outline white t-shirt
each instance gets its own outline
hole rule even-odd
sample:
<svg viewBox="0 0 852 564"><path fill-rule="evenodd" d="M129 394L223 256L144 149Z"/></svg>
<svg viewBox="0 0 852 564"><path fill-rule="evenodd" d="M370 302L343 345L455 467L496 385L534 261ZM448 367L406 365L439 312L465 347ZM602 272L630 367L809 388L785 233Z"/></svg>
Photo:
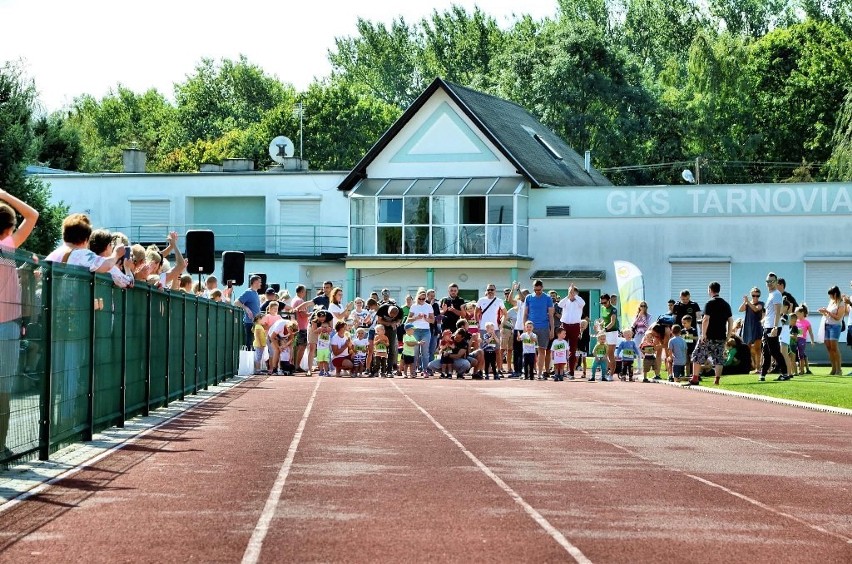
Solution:
<svg viewBox="0 0 852 564"><path fill-rule="evenodd" d="M287 320L280 319L273 323L270 327L267 333L267 337L270 339L276 335L283 335L285 326L287 322Z"/></svg>
<svg viewBox="0 0 852 564"><path fill-rule="evenodd" d="M783 306L783 301L782 294L777 290L770 291L765 302L765 314L763 322L763 328L772 328L776 326L776 316L775 305Z"/></svg>
<svg viewBox="0 0 852 564"><path fill-rule="evenodd" d="M343 316L345 309L345 305L339 304L330 303L328 309L329 313L331 314L335 321L340 320L346 320Z"/></svg>
<svg viewBox="0 0 852 564"><path fill-rule="evenodd" d="M366 359L369 342L367 338L361 339L354 338L352 341L355 351L355 359L362 361Z"/></svg>
<svg viewBox="0 0 852 564"><path fill-rule="evenodd" d="M337 333L335 333L331 336L330 343L338 347L343 347L342 351L338 354L332 354L332 359L341 357L345 357L349 356L349 353L347 344L349 341L349 337L345 333L342 337ZM331 349L333 353L333 349Z"/></svg>
<svg viewBox="0 0 852 564"><path fill-rule="evenodd" d="M330 337L329 333L326 333L317 331L317 349L330 349Z"/></svg>
<svg viewBox="0 0 852 564"><path fill-rule="evenodd" d="M409 314L409 318L416 329L429 329L430 327L428 320L429 316L435 314L431 304L425 303L421 304L417 303L410 307ZM418 319L418 315L424 316Z"/></svg>
<svg viewBox="0 0 852 564"><path fill-rule="evenodd" d="M492 298L484 297L477 302L477 306L482 312L482 317L479 322L479 326L484 329L485 325L490 322L494 324L495 329L499 329L498 318L498 312L502 311L505 316L505 307L502 298L496 297L492 305Z"/></svg>
<svg viewBox="0 0 852 564"><path fill-rule="evenodd" d="M569 350L569 345L567 341L563 339L555 339L551 345L552 357L552 362L555 364L560 364L567 363L567 359Z"/></svg>
<svg viewBox="0 0 852 564"><path fill-rule="evenodd" d="M70 254L66 264L87 267L91 272L95 272L103 264L106 259L97 255L93 252L87 249L75 249ZM49 254L45 259L47 261L62 263L64 256L70 249L64 245L58 248Z"/></svg>
<svg viewBox="0 0 852 564"><path fill-rule="evenodd" d="M582 319L582 315L585 302L578 294L572 302L567 296L560 301L558 305L562 310L562 315L560 321L567 324L578 324Z"/></svg>
<svg viewBox="0 0 852 564"><path fill-rule="evenodd" d="M525 332L521 334L522 348L524 354L531 354L536 352L537 346L537 337L535 333L527 333Z"/></svg>

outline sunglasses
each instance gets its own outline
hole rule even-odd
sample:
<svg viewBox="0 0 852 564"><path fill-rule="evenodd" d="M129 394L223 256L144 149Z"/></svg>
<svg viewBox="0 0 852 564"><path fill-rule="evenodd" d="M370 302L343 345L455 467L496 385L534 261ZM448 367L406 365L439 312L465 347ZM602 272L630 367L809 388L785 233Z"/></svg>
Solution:
<svg viewBox="0 0 852 564"><path fill-rule="evenodd" d="M760 297L760 294L751 294L751 297Z"/></svg>
<svg viewBox="0 0 852 564"><path fill-rule="evenodd" d="M764 281L768 284L771 283L776 283L777 281L772 279L768 279Z"/></svg>

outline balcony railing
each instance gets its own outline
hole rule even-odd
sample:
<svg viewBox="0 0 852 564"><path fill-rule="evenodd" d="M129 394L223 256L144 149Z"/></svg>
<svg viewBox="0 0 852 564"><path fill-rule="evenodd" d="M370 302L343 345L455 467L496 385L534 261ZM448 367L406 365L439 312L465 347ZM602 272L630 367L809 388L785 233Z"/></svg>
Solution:
<svg viewBox="0 0 852 564"><path fill-rule="evenodd" d="M242 309L179 292L161 291L143 284L122 291L105 275L95 275L79 267L35 260L32 254L0 252L0 359L0 438L3 442L0 463L38 453L40 460L65 445L82 440L90 440L93 434L110 426L123 426L127 419L163 405L233 376L238 369L238 352L243 340Z"/></svg>
<svg viewBox="0 0 852 564"><path fill-rule="evenodd" d="M347 225L314 225L216 224L194 223L196 224L170 224L111 227L110 231L120 231L126 234L133 243L163 243L168 232L177 231L180 236L179 241L181 248L185 247L184 234L190 230L212 230L215 235L215 248L217 252L232 250L247 252L259 252L276 255L318 257L326 255L345 255L348 248Z"/></svg>

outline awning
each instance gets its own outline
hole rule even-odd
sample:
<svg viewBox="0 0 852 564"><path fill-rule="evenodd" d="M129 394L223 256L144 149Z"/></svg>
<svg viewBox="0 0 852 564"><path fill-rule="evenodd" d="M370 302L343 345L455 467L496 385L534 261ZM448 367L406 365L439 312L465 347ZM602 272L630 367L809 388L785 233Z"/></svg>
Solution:
<svg viewBox="0 0 852 564"><path fill-rule="evenodd" d="M530 280L541 279L558 279L581 280L606 280L606 270L538 270L531 273Z"/></svg>

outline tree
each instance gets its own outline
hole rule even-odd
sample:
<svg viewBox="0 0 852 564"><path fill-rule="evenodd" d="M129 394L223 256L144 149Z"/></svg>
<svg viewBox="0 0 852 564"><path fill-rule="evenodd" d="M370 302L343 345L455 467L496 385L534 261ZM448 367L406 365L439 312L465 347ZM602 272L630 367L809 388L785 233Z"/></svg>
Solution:
<svg viewBox="0 0 852 564"><path fill-rule="evenodd" d="M827 168L828 180L852 181L852 87L847 92L843 105L839 113L836 126L833 135L833 150Z"/></svg>
<svg viewBox="0 0 852 564"><path fill-rule="evenodd" d="M50 116L43 116L37 119L33 125L33 129L37 145L37 154L36 161L40 164L54 168L71 171L79 170L81 163L83 150L79 130L64 119L60 111Z"/></svg>
<svg viewBox="0 0 852 564"><path fill-rule="evenodd" d="M36 142L32 127L32 119L36 102L36 90L34 82L25 76L20 66L16 64L4 63L0 68L0 184L5 190L26 202L38 211L40 216L33 233L26 243L26 249L45 255L52 250L61 235L61 223L67 212L67 207L51 204L49 187L37 179L25 175L25 167L35 155Z"/></svg>

